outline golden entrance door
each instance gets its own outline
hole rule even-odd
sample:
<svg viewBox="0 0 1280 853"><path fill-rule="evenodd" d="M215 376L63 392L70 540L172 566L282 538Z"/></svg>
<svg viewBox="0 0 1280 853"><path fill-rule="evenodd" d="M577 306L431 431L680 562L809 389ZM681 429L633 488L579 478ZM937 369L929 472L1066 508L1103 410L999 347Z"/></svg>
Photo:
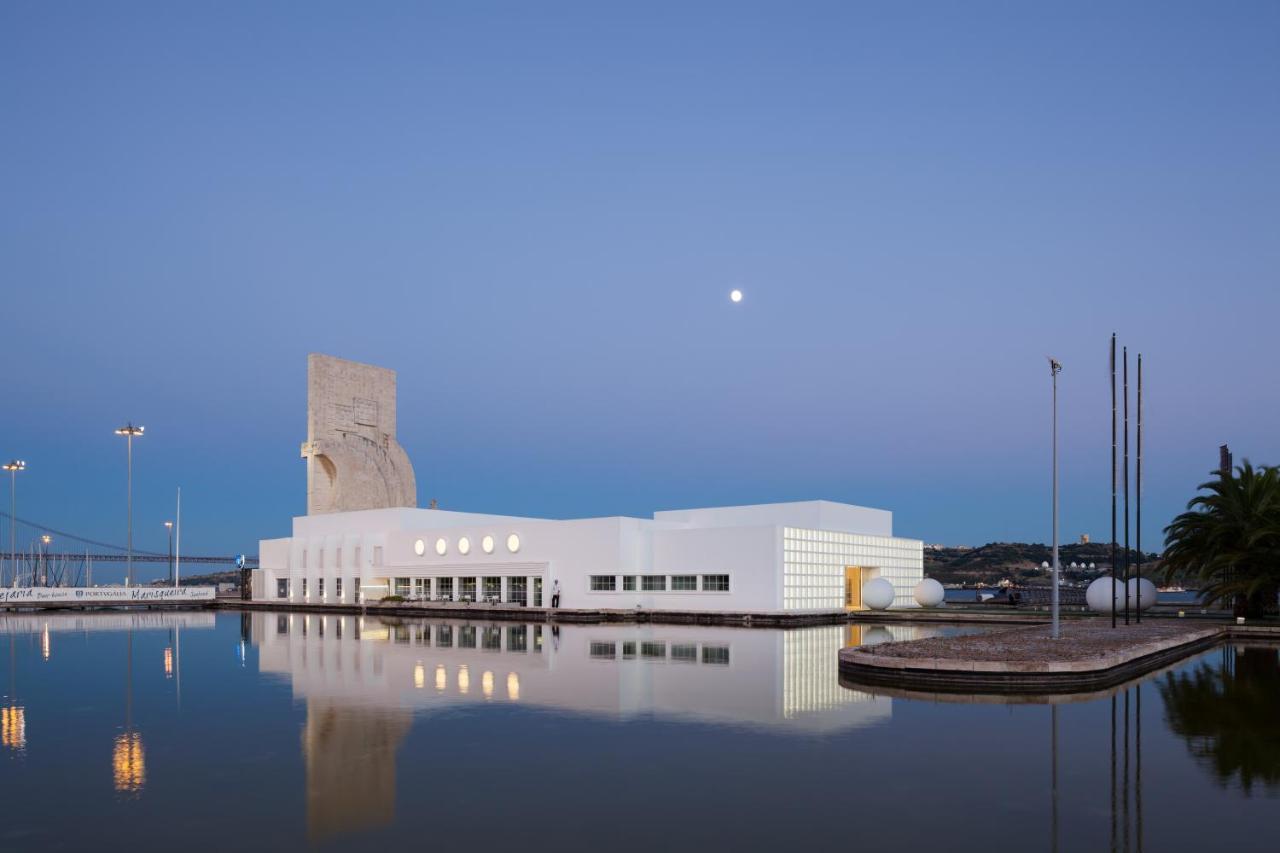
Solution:
<svg viewBox="0 0 1280 853"><path fill-rule="evenodd" d="M853 566L845 566L845 609L849 611L862 610L862 568Z"/></svg>

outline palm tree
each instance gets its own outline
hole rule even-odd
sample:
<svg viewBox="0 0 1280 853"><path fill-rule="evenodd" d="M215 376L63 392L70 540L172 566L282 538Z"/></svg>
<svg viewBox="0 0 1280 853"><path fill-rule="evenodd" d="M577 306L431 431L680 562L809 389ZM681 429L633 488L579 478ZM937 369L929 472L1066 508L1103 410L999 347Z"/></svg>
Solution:
<svg viewBox="0 0 1280 853"><path fill-rule="evenodd" d="M1276 593L1280 586L1280 468L1268 466L1253 467L1247 459L1233 471L1218 472L1218 479L1199 485L1208 494L1198 494L1165 530L1165 550L1162 566L1166 581L1179 577L1195 577L1202 583L1202 594L1209 602L1230 601L1237 615L1259 616L1276 604Z"/></svg>

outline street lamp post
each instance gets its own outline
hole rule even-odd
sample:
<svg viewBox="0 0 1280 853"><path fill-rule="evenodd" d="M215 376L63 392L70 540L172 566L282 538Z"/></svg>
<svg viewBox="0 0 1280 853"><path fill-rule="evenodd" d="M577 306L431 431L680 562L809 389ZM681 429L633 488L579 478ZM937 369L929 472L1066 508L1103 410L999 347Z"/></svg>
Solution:
<svg viewBox="0 0 1280 853"><path fill-rule="evenodd" d="M18 582L18 574L16 558L16 473L25 470L26 465L25 461L15 459L3 465L3 469L11 474L11 507L10 511L11 527L11 569L13 576L13 585L16 589Z"/></svg>
<svg viewBox="0 0 1280 853"><path fill-rule="evenodd" d="M174 523L171 521L165 521L164 524L168 534L168 557L169 581L173 582L173 529Z"/></svg>
<svg viewBox="0 0 1280 853"><path fill-rule="evenodd" d="M1062 364L1050 356L1049 360L1053 385L1052 400L1052 526L1052 577L1051 602L1052 624L1051 637L1056 640L1060 638L1059 595L1058 500L1057 428L1057 378L1062 369Z"/></svg>
<svg viewBox="0 0 1280 853"><path fill-rule="evenodd" d="M48 579L48 560L47 560L49 549L52 539L50 535L45 534L40 537L40 541L42 545L42 551L40 557L41 572L40 577L40 582L42 586L49 586Z"/></svg>
<svg viewBox="0 0 1280 853"><path fill-rule="evenodd" d="M127 439L128 476L128 494L127 498L128 510L127 558L126 588L131 586L133 577L132 564L132 442L135 436L140 437L144 434L144 426L135 426L130 422L124 426L115 430L116 435L124 435Z"/></svg>

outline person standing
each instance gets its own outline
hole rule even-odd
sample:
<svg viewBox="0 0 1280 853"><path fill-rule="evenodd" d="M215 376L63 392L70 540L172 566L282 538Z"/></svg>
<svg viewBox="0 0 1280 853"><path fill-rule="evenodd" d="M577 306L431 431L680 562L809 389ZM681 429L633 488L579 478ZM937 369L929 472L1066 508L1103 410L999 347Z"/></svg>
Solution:
<svg viewBox="0 0 1280 853"><path fill-rule="evenodd" d="M552 603L552 608L558 608L560 601L560 587L558 579L553 582L551 601Z"/></svg>

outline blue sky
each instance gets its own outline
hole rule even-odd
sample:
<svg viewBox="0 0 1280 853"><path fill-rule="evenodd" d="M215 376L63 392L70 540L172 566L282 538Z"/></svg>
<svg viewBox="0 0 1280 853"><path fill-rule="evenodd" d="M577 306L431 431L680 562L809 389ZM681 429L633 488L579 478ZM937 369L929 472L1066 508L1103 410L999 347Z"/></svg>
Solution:
<svg viewBox="0 0 1280 853"><path fill-rule="evenodd" d="M1049 539L1048 353L1061 358L1062 535L1106 538L1109 518L1107 340L1112 331L1145 356L1148 430L1144 542L1152 544L1215 463L1218 443L1258 462L1277 462L1276 325L1280 260L1280 6L1273 3L107 3L9 2L0 11L0 254L5 320L0 455L25 457L18 515L94 537L124 541L124 446L111 429L130 418L148 426L134 460L138 545L160 548L176 485L184 486L185 542L193 552L250 551L304 510L305 363L310 350L374 362L399 370L400 436L417 468L420 501L457 509L556 516L639 514L681 506L824 498L892 508L899 533L950 543Z"/></svg>

